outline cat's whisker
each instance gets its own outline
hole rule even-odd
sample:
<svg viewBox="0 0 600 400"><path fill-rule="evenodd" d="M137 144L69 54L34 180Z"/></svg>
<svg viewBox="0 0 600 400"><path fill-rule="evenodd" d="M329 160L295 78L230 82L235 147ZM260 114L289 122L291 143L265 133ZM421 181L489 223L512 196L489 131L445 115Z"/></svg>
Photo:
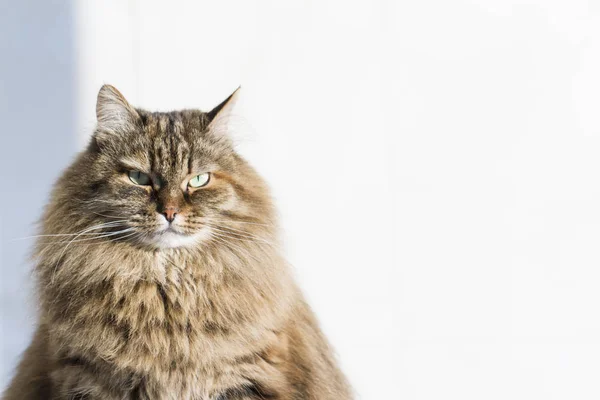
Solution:
<svg viewBox="0 0 600 400"><path fill-rule="evenodd" d="M130 240L137 242L135 243L140 243L140 239L145 236L148 235L144 232L140 232L137 234L130 238Z"/></svg>
<svg viewBox="0 0 600 400"><path fill-rule="evenodd" d="M260 260L259 260L246 250L236 245L225 239L223 239L219 237L216 236L214 232L210 232L212 239L226 246L229 246L243 253L247 256L253 259L258 262L260 262Z"/></svg>
<svg viewBox="0 0 600 400"><path fill-rule="evenodd" d="M227 234L233 237L236 237L248 239L252 241L259 241L269 245L274 246L271 242L263 238L245 231L237 230L233 228L221 226L217 226L207 223L206 222L206 226L208 226L212 229L222 233Z"/></svg>
<svg viewBox="0 0 600 400"><path fill-rule="evenodd" d="M8 241L10 242L22 240L39 238L46 237L71 237L79 235L76 233L74 234L47 234L35 235L17 238L11 239ZM98 235L102 233L100 233L87 233L83 235Z"/></svg>
<svg viewBox="0 0 600 400"><path fill-rule="evenodd" d="M107 227L111 227L117 225L122 222L118 222L112 221L114 222L109 222L93 226L82 231L69 242L64 248L58 257L55 267L54 267L50 281L52 283L54 283L54 280L57 269L61 259L71 243L83 234L94 230L103 229Z"/></svg>
<svg viewBox="0 0 600 400"><path fill-rule="evenodd" d="M243 229L234 228L227 225L220 224L218 225L209 220L210 221L205 221L206 224L220 228L226 229L230 230L235 231L246 234L255 235L251 232Z"/></svg>
<svg viewBox="0 0 600 400"><path fill-rule="evenodd" d="M256 240L239 238L240 237L235 237L211 231L211 234L215 237L221 238L229 243L234 244L231 242L240 242L240 244L245 243L251 243L256 246L262 250L263 250L262 247L263 243ZM272 246L267 243L264 243L268 245L272 247Z"/></svg>
<svg viewBox="0 0 600 400"><path fill-rule="evenodd" d="M133 237L137 235L141 235L144 233L139 232L134 228L129 228L124 230L105 235L101 237L97 238L91 238L94 239L104 239L96 243L99 244L106 242L115 242L127 238ZM85 238L80 241L86 240Z"/></svg>
<svg viewBox="0 0 600 400"><path fill-rule="evenodd" d="M91 242L81 243L81 241L71 243L74 246L90 246L104 244L108 242L117 242L123 239L135 240L145 234L138 232L134 232L118 237L108 237L108 239L105 237L101 238L104 239L96 242ZM89 240L95 239L99 239L97 238L93 238ZM66 243L65 241L60 243Z"/></svg>
<svg viewBox="0 0 600 400"><path fill-rule="evenodd" d="M122 236L114 238L109 238L108 241L112 242L116 242L126 238L136 238L136 236L139 237L143 235L143 233L139 232L135 232Z"/></svg>
<svg viewBox="0 0 600 400"><path fill-rule="evenodd" d="M216 236L229 239L241 241L239 242L248 242L255 243L256 241L252 239L249 239L232 236L217 232L213 231L211 232Z"/></svg>
<svg viewBox="0 0 600 400"><path fill-rule="evenodd" d="M197 219L199 220L189 222L190 224L202 226L203 225L210 226L218 228L225 229L238 232L249 235L253 235L259 238L259 236L247 230L235 228L225 224L226 223L234 223L237 221L227 220L222 220L210 218L204 219ZM260 225L269 226L265 224L258 224ZM249 226L248 229L252 229ZM261 238L261 239L266 240L262 238Z"/></svg>
<svg viewBox="0 0 600 400"><path fill-rule="evenodd" d="M18 238L10 239L9 242L11 242L21 240L31 239L43 237L71 237L81 235L98 235L102 234L102 232L96 233L93 232L89 233L81 233L81 230L80 232L74 233L51 234L46 234L34 235ZM126 222L128 220L121 220L119 221L113 221L109 222L112 224L113 222L116 226L117 225L122 222Z"/></svg>
<svg viewBox="0 0 600 400"><path fill-rule="evenodd" d="M257 223L256 222L242 221L234 219L221 219L210 217L204 217L210 221L221 222L234 223L245 224L263 226L269 227L273 227L273 225L271 224Z"/></svg>
<svg viewBox="0 0 600 400"><path fill-rule="evenodd" d="M109 237L114 236L134 230L133 228L128 228L123 230L115 232L106 233L102 233L96 236L88 238L75 240L72 240L71 243L75 243L80 242L94 240ZM47 244L62 244L69 243L69 241L62 241L60 242L54 242L44 243Z"/></svg>

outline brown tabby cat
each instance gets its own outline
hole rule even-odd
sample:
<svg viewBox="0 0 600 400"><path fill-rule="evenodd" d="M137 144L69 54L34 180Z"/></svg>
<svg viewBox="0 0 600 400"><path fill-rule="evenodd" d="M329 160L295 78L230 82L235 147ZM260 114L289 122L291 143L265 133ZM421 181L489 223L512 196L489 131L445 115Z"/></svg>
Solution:
<svg viewBox="0 0 600 400"><path fill-rule="evenodd" d="M280 399L351 399L351 392L312 313L294 283L277 244L276 220L265 182L234 150L228 135L230 114L237 97L235 93L209 113L192 110L162 113L134 109L114 87L104 85L99 92L97 107L98 126L88 147L58 181L43 218L42 231L35 253L40 300L40 314L38 330L3 398L7 400L40 399L186 399L203 400Z"/></svg>

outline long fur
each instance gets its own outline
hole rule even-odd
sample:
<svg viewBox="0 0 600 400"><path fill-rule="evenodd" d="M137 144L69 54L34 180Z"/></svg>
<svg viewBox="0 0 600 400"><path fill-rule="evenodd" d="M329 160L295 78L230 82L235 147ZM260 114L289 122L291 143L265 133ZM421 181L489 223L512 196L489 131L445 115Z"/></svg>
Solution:
<svg viewBox="0 0 600 400"><path fill-rule="evenodd" d="M117 90L106 85L99 94L98 127L89 146L58 180L44 215L35 254L40 310L38 329L3 399L8 400L39 399L158 399L221 400L230 399L331 400L351 399L350 390L313 315L293 281L279 248L276 219L265 182L233 149L217 122L223 103L214 114L191 110L168 113L151 113L131 107ZM149 240L165 196L179 201L186 224L181 228L197 239L193 246L162 247ZM123 162L147 167L161 184L151 188L136 186L127 181ZM192 193L181 189L181 182L190 171L209 167L214 171L211 186Z"/></svg>

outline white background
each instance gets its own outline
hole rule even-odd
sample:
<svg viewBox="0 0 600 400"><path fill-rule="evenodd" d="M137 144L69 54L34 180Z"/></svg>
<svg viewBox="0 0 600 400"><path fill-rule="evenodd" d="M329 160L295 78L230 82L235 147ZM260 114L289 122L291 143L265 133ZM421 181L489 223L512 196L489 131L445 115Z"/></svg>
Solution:
<svg viewBox="0 0 600 400"><path fill-rule="evenodd" d="M361 399L596 399L600 397L600 254L597 244L600 239L600 3L583 1L432 0L418 1L178 1L2 2L3 13L0 108L3 159L1 173L2 335L2 383L7 382L20 351L26 346L33 322L25 253L31 242L9 240L30 234L53 179L87 141L94 122L95 94L103 82L117 86L134 105L161 110L192 107L210 110L241 83L248 126L239 139L240 149L270 182L281 213L287 250L300 283L336 349L344 369Z"/></svg>

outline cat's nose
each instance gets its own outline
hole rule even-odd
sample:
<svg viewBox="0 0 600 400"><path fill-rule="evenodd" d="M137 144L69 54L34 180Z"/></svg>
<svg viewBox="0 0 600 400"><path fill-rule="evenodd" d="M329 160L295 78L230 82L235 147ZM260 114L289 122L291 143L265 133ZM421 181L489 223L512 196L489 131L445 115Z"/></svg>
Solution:
<svg viewBox="0 0 600 400"><path fill-rule="evenodd" d="M163 213L163 214L168 222L171 223L173 222L176 216L179 212L179 208L172 206L168 206L164 208Z"/></svg>

